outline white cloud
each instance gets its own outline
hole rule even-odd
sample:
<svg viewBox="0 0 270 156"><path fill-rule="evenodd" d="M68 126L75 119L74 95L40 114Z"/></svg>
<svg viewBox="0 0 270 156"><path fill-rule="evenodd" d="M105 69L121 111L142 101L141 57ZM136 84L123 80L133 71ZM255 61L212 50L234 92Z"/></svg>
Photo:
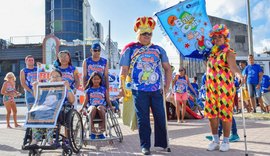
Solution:
<svg viewBox="0 0 270 156"><path fill-rule="evenodd" d="M180 0L154 0L152 1L156 1L160 3L160 4L163 8L167 8L180 2Z"/></svg>
<svg viewBox="0 0 270 156"><path fill-rule="evenodd" d="M30 0L23 0L25 1L19 0L10 0L6 1L2 1L0 7L0 20L5 22L1 22L0 29L0 38L8 39L9 37L16 36L23 36L40 35L44 35L45 33L45 14L44 16L45 10L44 1Z"/></svg>
<svg viewBox="0 0 270 156"><path fill-rule="evenodd" d="M263 14L266 10L266 5L264 1L261 1L259 2L253 7L252 12L252 16L253 20L255 20L263 18L263 15L265 14Z"/></svg>
<svg viewBox="0 0 270 156"><path fill-rule="evenodd" d="M261 46L258 46L254 47L254 51L256 51L258 53L262 53L266 51L270 51L270 38L266 38L268 39L264 39L260 40L260 41L259 45Z"/></svg>
<svg viewBox="0 0 270 156"><path fill-rule="evenodd" d="M245 1L243 0L238 1L232 0L206 0L206 9L208 14L214 16L222 18L227 17L234 17L232 16L237 15L242 8L245 7Z"/></svg>

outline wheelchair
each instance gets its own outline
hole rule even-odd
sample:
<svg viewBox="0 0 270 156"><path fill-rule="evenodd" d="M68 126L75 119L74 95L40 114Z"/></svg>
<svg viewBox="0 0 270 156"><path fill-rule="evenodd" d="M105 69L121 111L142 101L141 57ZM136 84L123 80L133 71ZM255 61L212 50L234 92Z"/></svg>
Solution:
<svg viewBox="0 0 270 156"><path fill-rule="evenodd" d="M29 156L33 155L33 156L41 154L42 150L55 150L59 148L59 146L62 147L63 151L62 150L62 155L72 155L73 151L75 153L79 153L80 149L82 148L83 130L83 125L82 121L81 116L76 110L72 108L64 107L64 109L62 109L58 119L61 118L61 119L57 121L57 125L54 129L54 133L53 137L55 145L54 146L48 145L46 145L46 134L43 134L42 139L42 141L38 144L40 145L31 145L32 139L32 128L28 128L26 129L26 133L23 141L22 150L29 150ZM60 128L61 127L65 127L67 131L67 135L66 137L61 133ZM68 143L63 140L68 140Z"/></svg>
<svg viewBox="0 0 270 156"><path fill-rule="evenodd" d="M117 141L122 142L123 140L123 135L116 116L114 112L112 110L108 109L106 109L105 118L105 129L104 131L99 129L99 128L97 125L102 122L102 121L97 112L95 117L93 120L94 127L91 127L91 115L85 109L82 113L83 129L84 134L83 135L83 142L85 146L89 145L93 142L102 141L108 141L112 144L114 140L119 140ZM96 134L96 135L105 133L105 138L103 139L98 138L92 139L89 137L92 132L92 129L95 128L97 133Z"/></svg>
<svg viewBox="0 0 270 156"><path fill-rule="evenodd" d="M53 144L48 144L46 140L47 140L46 133L41 132L41 140L38 140L37 144L32 144L33 138L32 133L33 135L33 128L37 128L37 129L41 128L41 127L35 126L32 127L28 125L26 129L26 132L23 141L22 150L28 150L29 152L29 156L36 156L41 155L42 150L55 150L59 148L62 148L62 155L71 155L74 153L79 153L83 145L82 138L83 140L83 125L81 116L79 112L75 109L73 105L66 103L66 104L60 107L59 105L59 112L60 112L58 116L55 120L56 122L56 126L54 126L53 131ZM42 131L46 129L47 130L46 124L42 130ZM65 132L65 135L62 133ZM37 103L37 99L35 103Z"/></svg>

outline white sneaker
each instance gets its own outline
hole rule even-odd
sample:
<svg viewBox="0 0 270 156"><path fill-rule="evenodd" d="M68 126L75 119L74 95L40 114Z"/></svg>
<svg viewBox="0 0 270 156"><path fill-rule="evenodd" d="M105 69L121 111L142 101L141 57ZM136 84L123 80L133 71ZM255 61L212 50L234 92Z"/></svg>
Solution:
<svg viewBox="0 0 270 156"><path fill-rule="evenodd" d="M208 146L207 150L210 151L218 150L219 148L219 143L215 143L217 142L212 141Z"/></svg>
<svg viewBox="0 0 270 156"><path fill-rule="evenodd" d="M223 152L225 152L229 150L230 149L229 144L230 143L226 143L222 142L219 150Z"/></svg>

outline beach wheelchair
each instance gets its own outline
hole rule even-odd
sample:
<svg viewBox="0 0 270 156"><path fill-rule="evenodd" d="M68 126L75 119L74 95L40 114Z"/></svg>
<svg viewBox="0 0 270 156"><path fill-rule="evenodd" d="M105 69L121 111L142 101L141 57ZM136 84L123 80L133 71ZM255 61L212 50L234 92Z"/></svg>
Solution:
<svg viewBox="0 0 270 156"><path fill-rule="evenodd" d="M98 111L96 114L94 120L93 118L93 123L94 127L91 126L91 116L87 109L83 109L82 113L83 127L84 128L83 133L84 131L83 138L83 142L85 146L91 144L91 142L102 141L108 141L112 144L114 140L119 140L117 141L122 142L123 138L123 135L119 124L117 118L115 114L112 110L107 107L105 115L105 129L103 130L100 129L99 125L102 121L101 117L100 117ZM95 135L98 137L92 138L90 136L91 134L93 129L95 129ZM98 136L102 135L100 134L105 134L105 138L99 138Z"/></svg>
<svg viewBox="0 0 270 156"><path fill-rule="evenodd" d="M62 82L54 82L52 83L42 83L37 86L37 91L36 100L33 106L27 114L26 122L24 127L27 127L25 136L23 141L22 150L28 150L30 155L41 155L42 150L55 150L62 147L62 155L71 155L74 153L78 153L82 147L83 131L83 125L80 113L78 113L76 109L72 105L68 103L64 103L66 94L66 88ZM57 101L54 105L52 113L54 115L48 114L53 117L49 119L47 115L47 120L43 118L45 115L42 116L41 114L42 105L44 106L44 98L46 98L53 93L54 95L58 95L57 97ZM33 138L34 129L44 130L42 131L48 130L48 128L53 129L53 144L48 144L47 139L46 132L42 134L42 139L38 140L37 144L32 144ZM51 110L47 109L45 114ZM36 115L35 111L40 111ZM39 104L43 102L43 104ZM31 110L36 110L32 111Z"/></svg>

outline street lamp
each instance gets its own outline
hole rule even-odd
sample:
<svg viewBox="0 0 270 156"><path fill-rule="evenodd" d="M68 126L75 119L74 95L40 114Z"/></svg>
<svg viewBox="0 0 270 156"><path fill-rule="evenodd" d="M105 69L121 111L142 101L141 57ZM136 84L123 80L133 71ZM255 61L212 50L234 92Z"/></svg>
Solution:
<svg viewBox="0 0 270 156"><path fill-rule="evenodd" d="M247 13L248 19L247 17L248 32L248 36L249 50L249 54L253 55L254 54L253 50L253 46L252 31L251 23L250 14L250 5L249 0L247 0Z"/></svg>
<svg viewBox="0 0 270 156"><path fill-rule="evenodd" d="M90 7L88 0L83 0L83 5L82 3L83 7L83 57L85 60L86 56L86 50L85 46L86 42L85 44L86 40L85 40L86 38L86 33L87 27L86 29L87 21L86 22L87 17L86 10L88 9L85 9Z"/></svg>

